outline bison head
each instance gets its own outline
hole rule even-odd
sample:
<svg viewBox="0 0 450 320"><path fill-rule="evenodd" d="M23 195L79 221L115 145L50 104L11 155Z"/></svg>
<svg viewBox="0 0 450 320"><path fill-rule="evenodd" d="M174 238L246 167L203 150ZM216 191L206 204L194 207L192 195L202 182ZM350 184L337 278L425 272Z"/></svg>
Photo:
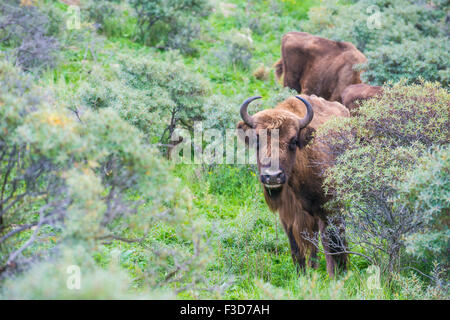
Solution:
<svg viewBox="0 0 450 320"><path fill-rule="evenodd" d="M309 142L311 132L306 127L312 121L314 113L310 103L299 95L295 97L302 101L306 107L306 115L302 118L287 110L279 108L264 110L250 116L247 110L249 104L253 101L262 97L256 96L248 99L241 105L240 114L243 121L239 122L237 127L242 130L239 134L241 138L245 139L247 146L256 147L257 153L257 163L261 182L270 195L277 195L282 190L283 186L289 179L296 161L296 155L297 149L302 148ZM254 139L250 138L253 135Z"/></svg>

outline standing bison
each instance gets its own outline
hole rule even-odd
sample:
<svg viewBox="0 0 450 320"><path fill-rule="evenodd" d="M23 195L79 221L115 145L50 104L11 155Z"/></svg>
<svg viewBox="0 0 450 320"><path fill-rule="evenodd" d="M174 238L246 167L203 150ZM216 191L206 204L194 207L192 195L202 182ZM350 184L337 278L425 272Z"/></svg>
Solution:
<svg viewBox="0 0 450 320"><path fill-rule="evenodd" d="M366 84L360 83L362 84L357 84L348 86L342 93L341 99L343 104L350 110L352 110L358 107L358 101L366 100L370 98L374 97L383 92L382 86L373 86Z"/></svg>
<svg viewBox="0 0 450 320"><path fill-rule="evenodd" d="M283 85L294 89L298 92L308 95L314 94L330 101L337 101L341 102L341 94L346 87L353 84L361 83L360 72L354 70L354 65L365 63L367 59L354 45L348 42L333 41L303 32L289 32L283 36L281 48L281 58L275 65L277 79L283 75Z"/></svg>
<svg viewBox="0 0 450 320"><path fill-rule="evenodd" d="M272 211L278 211L284 229L289 239L293 261L303 270L305 267L306 259L309 254L308 265L316 267L317 247L305 238L312 237L320 230L323 247L326 254L327 268L329 274L333 277L336 267L346 268L346 255L344 251L343 234L343 227L336 228L342 232L339 236L327 229L329 212L322 206L328 199L323 190L322 185L323 179L322 174L327 165L333 160L327 144L312 140L312 133L321 125L333 117L349 117L349 112L344 106L337 102L330 102L316 96L301 95L287 99L279 104L273 109L264 110L250 116L247 111L249 103L261 97L253 97L246 100L241 106L240 113L243 121L239 122L237 126L240 138L245 140L248 147L254 141L258 150L257 157L258 168L266 202ZM261 143L261 136L264 133L266 143ZM261 157L269 161L262 164ZM272 134L273 129L278 129L277 134ZM275 169L270 163L278 163ZM341 241L341 246L336 246L337 241ZM251 134L257 138L250 139Z"/></svg>

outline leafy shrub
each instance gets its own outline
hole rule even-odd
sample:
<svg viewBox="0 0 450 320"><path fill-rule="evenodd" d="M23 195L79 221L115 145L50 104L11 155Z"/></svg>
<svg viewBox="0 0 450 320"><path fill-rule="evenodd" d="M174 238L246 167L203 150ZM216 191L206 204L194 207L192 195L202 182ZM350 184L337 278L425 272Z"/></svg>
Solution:
<svg viewBox="0 0 450 320"><path fill-rule="evenodd" d="M366 55L368 59L367 67L367 71L363 73L364 77L371 83L383 83L388 81L397 82L405 77L409 82L413 82L422 77L423 78L432 81L440 81L444 86L448 85L450 78L450 72L448 62L450 58L449 51L449 42L438 38L423 37L420 42L412 40L406 40L401 43L385 45L378 47L376 51L369 51Z"/></svg>
<svg viewBox="0 0 450 320"><path fill-rule="evenodd" d="M399 193L397 185L408 171L413 169L419 158L427 149L434 145L444 145L448 143L449 113L448 107L450 100L448 92L437 84L427 82L420 85L405 86L401 83L385 89L385 93L379 98L366 101L352 118L339 119L319 129L317 138L332 146L332 151L337 156L335 165L326 171L325 187L336 197L329 205L343 206L351 242L361 247L372 262L387 267L390 271L398 269L401 264L405 246L404 239L407 235L417 232L422 226L422 221L417 219L416 213L403 203L394 201Z"/></svg>
<svg viewBox="0 0 450 320"><path fill-rule="evenodd" d="M407 235L405 241L407 252L431 265L432 261L438 263L443 271L445 280L448 284L448 270L450 263L448 253L450 234L448 219L450 204L450 183L449 179L450 161L450 154L448 146L439 148L428 153L418 160L418 164L414 169L407 173L404 180L399 185L399 196L397 201L408 204L409 208L414 214L414 218L420 223L421 227L417 232Z"/></svg>
<svg viewBox="0 0 450 320"><path fill-rule="evenodd" d="M239 112L237 112L236 107L246 98L238 95L237 97L231 98L221 94L214 94L206 98L203 106L204 114L204 127L209 128L218 129L224 132L227 129L234 129L237 122L240 118Z"/></svg>
<svg viewBox="0 0 450 320"><path fill-rule="evenodd" d="M182 54L193 54L197 52L195 48L191 46L192 41L199 38L201 34L201 28L194 18L185 18L183 19L179 18L175 25L173 23L171 30L168 32L167 39L165 42L167 48L179 50Z"/></svg>
<svg viewBox="0 0 450 320"><path fill-rule="evenodd" d="M190 204L189 192L177 186L177 181L169 174L167 164L160 158L158 151L143 143L143 133L122 119L113 108L107 107L96 110L85 109L76 113L72 112L71 103L50 92L45 95L31 80L5 61L0 61L0 167L2 174L2 183L0 187L0 212L1 222L0 273L3 280L33 264L50 259L55 262L55 268L64 265L64 249L77 248L68 256L79 257L86 254L92 256L107 240L138 241L128 238L144 236L156 224L165 223L172 226L175 234L189 243L194 234L191 226L186 223L186 212ZM148 243L148 256L159 264L158 272L165 274L176 268L178 275L174 280L182 278L182 273L196 279L192 269L194 263L182 263L200 252L197 245L194 253L185 252L186 259L175 258L178 252L157 247L154 243ZM156 288L161 274L157 272L154 276ZM40 275L47 267L36 267ZM35 285L32 290L38 293L40 285ZM201 270L196 260L194 271ZM93 278L96 272L94 267L86 267L93 272ZM39 281L49 282L46 278Z"/></svg>
<svg viewBox="0 0 450 320"><path fill-rule="evenodd" d="M19 1L7 1L0 4L0 44L8 48L16 64L20 66L25 70L38 69L43 69L54 66L56 61L59 44L55 36L58 30L45 12L34 6L21 6Z"/></svg>
<svg viewBox="0 0 450 320"><path fill-rule="evenodd" d="M396 292L395 297L397 299L400 295L403 299L414 300L424 300L435 299L448 300L448 294L441 288L431 285L426 285L418 275L412 271L410 271L404 275L397 273L393 274L392 288L393 286Z"/></svg>
<svg viewBox="0 0 450 320"><path fill-rule="evenodd" d="M262 35L275 30L271 30L278 21L276 21L278 16L283 14L279 8L275 8L270 14L268 12L264 12L264 10L258 10L257 6L257 2L253 1L247 1L245 11L237 12L235 14L238 24L240 28L246 28L250 29L253 33L258 35ZM277 3L276 1L271 3Z"/></svg>
<svg viewBox="0 0 450 320"><path fill-rule="evenodd" d="M137 36L138 40L147 45L160 45L178 49L181 51L190 50L190 41L198 35L194 33L183 39L183 34L186 36L187 32L198 31L198 27L193 27L194 22L194 18L204 17L208 15L211 9L208 0L160 0L156 1L136 0L130 0L131 6L135 9L137 20Z"/></svg>
<svg viewBox="0 0 450 320"><path fill-rule="evenodd" d="M245 69L245 70L249 69L252 56L253 46L253 41L251 37L251 33L249 29L245 29L241 31L233 30L225 35L223 41L223 45L216 49L215 48L214 54L218 61L225 66L239 67Z"/></svg>
<svg viewBox="0 0 450 320"><path fill-rule="evenodd" d="M208 89L208 83L201 77L191 72L185 66L177 56L169 55L166 60L155 59L159 55L151 56L139 54L136 58L129 54L119 55L109 75L98 68L93 72L88 82L82 86L79 92L81 103L96 110L107 107L113 107L126 120L144 132L151 141L167 143L176 127L193 128L193 121L203 119L203 101Z"/></svg>
<svg viewBox="0 0 450 320"><path fill-rule="evenodd" d="M136 18L133 9L127 1L109 0L83 0L81 4L81 12L83 16L83 19L95 22L98 31L103 33L108 36L124 37L128 38L133 36L136 32Z"/></svg>
<svg viewBox="0 0 450 320"><path fill-rule="evenodd" d="M340 5L335 2L330 2L322 7L312 8L309 13L310 20L302 24L304 31L340 41L350 41L369 58L368 71L362 75L366 80L376 84L382 84L390 80L397 81L401 76L407 79L409 83L416 82L418 74L427 80L441 82L445 87L449 82L448 71L450 58L448 49L449 43L445 28L446 8L439 6L434 6L406 0L397 1L383 0L363 0L347 5Z"/></svg>
<svg viewBox="0 0 450 320"><path fill-rule="evenodd" d="M7 279L2 285L3 289L0 295L1 299L139 299L146 298L148 299L169 298L173 297L167 292L162 292L158 294L148 292L136 293L130 290L131 281L128 276L118 263L117 258L106 268L99 267L83 246L77 246L74 248L69 248L65 247L60 258L33 265L29 270L19 277ZM79 289L74 289L67 286L70 268L69 267L74 265L79 267L81 275Z"/></svg>

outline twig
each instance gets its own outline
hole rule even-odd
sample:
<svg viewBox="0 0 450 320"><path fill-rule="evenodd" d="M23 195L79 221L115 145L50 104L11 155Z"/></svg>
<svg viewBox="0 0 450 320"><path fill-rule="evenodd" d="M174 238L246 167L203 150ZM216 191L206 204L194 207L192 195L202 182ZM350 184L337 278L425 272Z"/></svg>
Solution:
<svg viewBox="0 0 450 320"><path fill-rule="evenodd" d="M148 232L147 230L143 237L139 238L131 239L118 236L114 235L107 235L99 237L96 237L96 239L101 240L110 239L117 240L129 243L140 242L141 242L145 239L148 234Z"/></svg>
<svg viewBox="0 0 450 320"><path fill-rule="evenodd" d="M11 266L14 261L20 253L21 253L32 244L35 240L39 231L40 231L40 226L49 220L45 218L44 211L51 205L44 205L40 210L40 217L39 222L37 225L37 227L32 235L23 246L11 254L8 259L6 263L6 267Z"/></svg>
<svg viewBox="0 0 450 320"><path fill-rule="evenodd" d="M38 224L36 221L35 223L27 224L20 226L20 227L15 229L11 231L7 234L0 238L0 243L4 242L7 239L15 234L30 228L37 225Z"/></svg>
<svg viewBox="0 0 450 320"><path fill-rule="evenodd" d="M409 266L405 267L401 269L411 269L430 279L433 281L437 281L432 277L430 276L425 274L419 270L413 267Z"/></svg>
<svg viewBox="0 0 450 320"><path fill-rule="evenodd" d="M302 235L303 238L313 244L319 251L320 252L325 254L326 255L337 255L345 253L348 254L352 254L361 256L365 258L371 262L372 264L376 264L375 263L372 258L371 258L368 256L358 252L345 250L337 252L327 252L323 250L321 250L317 243L317 240L316 240L304 235Z"/></svg>

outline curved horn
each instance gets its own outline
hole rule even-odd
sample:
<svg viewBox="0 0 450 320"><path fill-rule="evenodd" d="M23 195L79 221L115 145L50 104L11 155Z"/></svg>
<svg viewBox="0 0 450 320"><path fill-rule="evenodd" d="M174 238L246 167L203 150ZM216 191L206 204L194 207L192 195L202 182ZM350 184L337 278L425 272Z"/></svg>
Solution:
<svg viewBox="0 0 450 320"><path fill-rule="evenodd" d="M256 96L249 98L244 101L240 109L240 114L243 121L252 128L254 127L254 124L253 117L249 115L247 109L249 104L253 101L262 97L260 96Z"/></svg>
<svg viewBox="0 0 450 320"><path fill-rule="evenodd" d="M312 121L314 114L314 112L310 103L305 99L299 96L295 96L296 98L300 100L305 104L307 111L307 113L305 117L299 120L300 129L304 128Z"/></svg>

